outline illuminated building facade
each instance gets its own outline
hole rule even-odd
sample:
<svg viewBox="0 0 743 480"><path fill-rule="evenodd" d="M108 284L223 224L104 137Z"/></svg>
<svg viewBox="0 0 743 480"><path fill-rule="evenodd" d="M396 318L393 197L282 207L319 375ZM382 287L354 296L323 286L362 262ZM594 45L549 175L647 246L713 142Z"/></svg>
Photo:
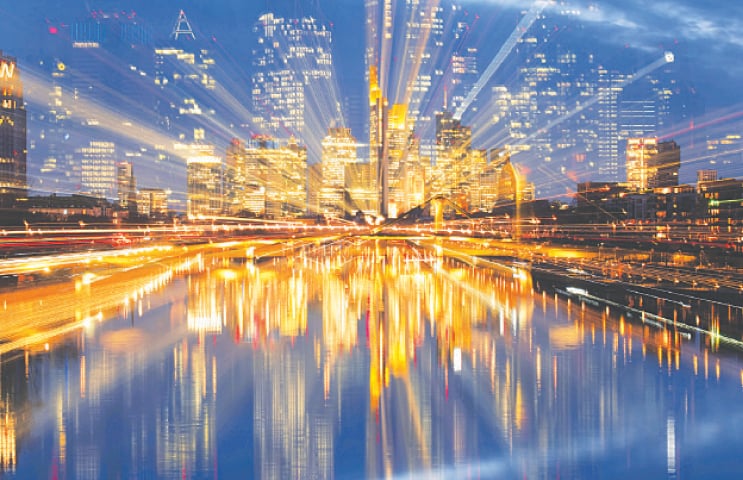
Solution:
<svg viewBox="0 0 743 480"><path fill-rule="evenodd" d="M307 212L307 148L298 144L292 137L286 144L267 136L259 136L252 139L244 149L234 159L235 196L234 208L242 213L277 218L295 217L303 215Z"/></svg>
<svg viewBox="0 0 743 480"><path fill-rule="evenodd" d="M598 121L597 129L598 137L597 147L598 174L599 178L616 181L619 179L620 163L620 135L619 98L623 89L623 85L627 80L627 76L618 72L606 69L599 66L597 72L598 76L597 81L598 105L597 109Z"/></svg>
<svg viewBox="0 0 743 480"><path fill-rule="evenodd" d="M119 207L126 209L130 207L136 199L136 180L134 176L132 162L118 162L116 166L117 184L117 199Z"/></svg>
<svg viewBox="0 0 743 480"><path fill-rule="evenodd" d="M168 193L166 190L158 188L142 188L138 190L136 197L136 203L137 213L142 216L153 218L165 218L168 214Z"/></svg>
<svg viewBox="0 0 743 480"><path fill-rule="evenodd" d="M699 182L697 188L700 199L703 203L704 209L704 220L709 223L720 225L738 225L743 224L743 207L741 204L741 198L743 198L743 180L731 178L718 179L718 180Z"/></svg>
<svg viewBox="0 0 743 480"><path fill-rule="evenodd" d="M630 187L640 191L656 188L678 186L678 174L680 166L680 147L673 141L659 142L657 138L631 138L627 140L626 156L627 182Z"/></svg>
<svg viewBox="0 0 743 480"><path fill-rule="evenodd" d="M697 170L697 183L714 181L718 180L718 171L713 169L706 169L702 170Z"/></svg>
<svg viewBox="0 0 743 480"><path fill-rule="evenodd" d="M218 216L222 214L223 202L223 163L221 157L205 153L187 159L187 213L190 218L197 218L201 216Z"/></svg>
<svg viewBox="0 0 743 480"><path fill-rule="evenodd" d="M50 81L46 111L36 118L30 117L36 133L33 138L29 138L29 150L36 158L40 158L42 163L39 171L37 188L50 193L70 192L75 190L75 186L80 183L81 167L75 160L71 133L72 124L71 117L75 109L75 98L74 91L69 85L68 79L67 64L60 60L48 64Z"/></svg>
<svg viewBox="0 0 743 480"><path fill-rule="evenodd" d="M706 153L707 153L709 168L720 169L727 169L735 165L740 165L743 160L743 135L737 132L719 135L706 139Z"/></svg>
<svg viewBox="0 0 743 480"><path fill-rule="evenodd" d="M329 217L343 217L348 213L352 213L353 206L346 204L346 197L350 193L348 189L350 182L347 181L346 172L357 163L357 143L349 128L330 128L322 144L321 173L322 177L319 198L319 213Z"/></svg>
<svg viewBox="0 0 743 480"><path fill-rule="evenodd" d="M390 218L395 218L414 207L423 203L425 195L425 173L421 163L420 154L420 140L414 133L414 129L412 121L408 114L408 106L404 104L394 104L388 109L386 128L384 132L384 138L382 184L382 210Z"/></svg>
<svg viewBox="0 0 743 480"><path fill-rule="evenodd" d="M584 22L578 10L564 10L559 17L546 13L540 16L518 42L514 51L520 66L514 83L492 88L493 100L486 108L492 122L487 133L495 138L506 136L499 146L506 145L514 155L518 154L517 162L539 165L540 175L537 196L561 194L577 182L590 180L616 182L623 180L624 141L628 138L652 136L669 123L673 98L678 90L672 65L638 76L601 64L595 53L589 50L571 48L564 38Z"/></svg>
<svg viewBox="0 0 743 480"><path fill-rule="evenodd" d="M242 207L241 202L241 191L248 187L248 181L244 176L246 172L243 167L246 157L246 147L243 141L237 138L233 138L230 142L226 149L225 162L224 187L224 209L226 214L236 216L241 214Z"/></svg>
<svg viewBox="0 0 743 480"><path fill-rule="evenodd" d="M253 119L259 131L281 138L293 136L305 145L311 135L304 130L311 125L307 120L310 110L318 107L317 102L328 101L324 96L330 94L332 73L331 32L314 18L309 17L286 19L267 12L259 18L253 29L255 44L252 53L253 74L251 91L253 110L258 115Z"/></svg>
<svg viewBox="0 0 743 480"><path fill-rule="evenodd" d="M525 180L521 174L511 162L510 159L506 159L504 163L501 165L497 180L496 193L497 191L495 205L507 205L514 204L523 200L526 200L524 191L527 186Z"/></svg>
<svg viewBox="0 0 743 480"><path fill-rule="evenodd" d="M77 149L77 154L81 168L81 176L80 193L102 198L113 199L117 197L117 152L116 145L112 142L90 140L86 146Z"/></svg>
<svg viewBox="0 0 743 480"><path fill-rule="evenodd" d="M196 129L204 129L207 122L206 118L214 115L215 111L208 101L217 84L214 76L215 60L204 41L196 37L184 12L181 10L168 42L154 49L154 84L159 89L155 109L161 127L175 134L178 139L182 140L190 136L190 132Z"/></svg>
<svg viewBox="0 0 743 480"><path fill-rule="evenodd" d="M379 83L378 68L373 64L369 69L369 161L373 176L370 188L377 192L375 213L387 216L386 206L389 186L387 182L388 178L388 165L386 157L387 102Z"/></svg>
<svg viewBox="0 0 743 480"><path fill-rule="evenodd" d="M470 156L472 136L471 128L462 125L460 120L453 118L452 112L444 111L436 114L435 157L435 164L432 169L431 182L431 195L448 195L458 191L465 179L464 174Z"/></svg>
<svg viewBox="0 0 743 480"><path fill-rule="evenodd" d="M377 171L370 162L363 161L351 164L347 164L345 174L346 186L351 203L349 206L351 211L355 215L360 213L372 217L377 215L379 204L379 196L377 190L372 186L376 184L376 179Z"/></svg>
<svg viewBox="0 0 743 480"><path fill-rule="evenodd" d="M0 206L10 206L19 198L26 197L27 187L27 177L26 113L23 97L23 86L15 58L4 55L0 52Z"/></svg>

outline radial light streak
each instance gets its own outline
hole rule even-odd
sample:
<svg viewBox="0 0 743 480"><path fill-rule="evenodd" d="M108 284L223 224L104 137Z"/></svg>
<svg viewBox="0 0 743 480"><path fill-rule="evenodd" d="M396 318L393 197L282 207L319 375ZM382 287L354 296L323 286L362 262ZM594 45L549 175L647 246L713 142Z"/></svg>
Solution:
<svg viewBox="0 0 743 480"><path fill-rule="evenodd" d="M420 12L415 9L411 9L409 23L421 23L420 33L420 37L409 38L406 34L403 52L405 56L410 50L410 43L414 43L414 51L413 58L404 57L401 66L408 70L407 75L407 80L402 83L398 82L397 91L393 97L397 99L402 97L402 103L406 105L410 105L421 69L424 57L424 53L428 44L437 9L439 4L439 0L430 0L425 3ZM405 89L402 96L399 91L401 88ZM420 13L422 13L422 19L415 17L421 17Z"/></svg>
<svg viewBox="0 0 743 480"><path fill-rule="evenodd" d="M521 38L529 29L549 3L547 0L537 0L524 16L488 66L482 76L477 81L455 113L453 118L460 120L480 92L492 77L511 52Z"/></svg>
<svg viewBox="0 0 743 480"><path fill-rule="evenodd" d="M548 131L589 107L606 98L610 94L605 92L601 92L594 96L580 106L552 121L543 127L539 128L536 132L526 137L522 143L526 143L542 135ZM674 61L674 55L670 52L665 52L663 56L639 70L633 75L620 82L615 88L619 89L623 89L646 75L663 66Z"/></svg>
<svg viewBox="0 0 743 480"><path fill-rule="evenodd" d="M185 161L185 157L174 147L174 139L152 129L145 128L140 120L126 115L120 110L115 111L99 104L97 102L78 99L77 110L72 112L72 118L81 122L99 128L140 145L144 143L156 146L160 146L168 153ZM47 99L41 96L44 92L48 92L53 86L32 71L26 72L24 80L27 89L31 93L27 101L44 105ZM122 97L122 103L127 101Z"/></svg>

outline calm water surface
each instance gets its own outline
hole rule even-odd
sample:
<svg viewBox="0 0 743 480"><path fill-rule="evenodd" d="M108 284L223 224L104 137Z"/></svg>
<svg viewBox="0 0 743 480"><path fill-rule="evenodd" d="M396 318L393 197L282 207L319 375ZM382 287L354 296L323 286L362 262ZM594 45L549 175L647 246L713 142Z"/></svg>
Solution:
<svg viewBox="0 0 743 480"><path fill-rule="evenodd" d="M621 311L587 305L535 288L528 275L467 267L410 250L403 243L377 242L306 250L302 256L251 263L223 256L204 256L182 268L81 287L57 301L60 292L41 292L29 302L4 293L5 315L56 315L84 326L3 354L0 389L0 464L4 478L527 478L620 479L633 478L741 478L743 470L743 365L734 350L722 351L709 338L687 337L625 317Z"/></svg>

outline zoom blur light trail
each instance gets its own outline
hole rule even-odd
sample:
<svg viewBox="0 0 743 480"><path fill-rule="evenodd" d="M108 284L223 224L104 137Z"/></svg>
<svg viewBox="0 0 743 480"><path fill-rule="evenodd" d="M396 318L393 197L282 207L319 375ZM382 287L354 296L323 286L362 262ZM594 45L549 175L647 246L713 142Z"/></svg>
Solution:
<svg viewBox="0 0 743 480"><path fill-rule="evenodd" d="M453 118L460 120L478 94L484 87L511 52L521 38L529 29L536 20L549 2L542 0L537 0L524 16L511 34L488 66L482 76L480 77L455 113Z"/></svg>

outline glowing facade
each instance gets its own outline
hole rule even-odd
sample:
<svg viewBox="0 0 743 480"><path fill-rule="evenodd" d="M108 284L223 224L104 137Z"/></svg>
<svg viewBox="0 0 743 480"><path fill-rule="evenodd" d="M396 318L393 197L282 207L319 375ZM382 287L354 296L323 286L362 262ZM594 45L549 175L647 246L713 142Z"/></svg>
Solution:
<svg viewBox="0 0 743 480"><path fill-rule="evenodd" d="M285 19L267 12L259 18L253 29L256 44L253 49L253 69L251 93L255 116L254 122L260 131L281 138L293 136L306 144L308 135L305 127L310 125L306 118L311 108L318 107L313 102L322 101L322 96L330 92L332 73L331 32L314 18Z"/></svg>
<svg viewBox="0 0 743 480"><path fill-rule="evenodd" d="M112 199L117 197L117 151L115 143L107 141L89 141L87 145L76 150L81 168L81 179L80 192L91 196Z"/></svg>
<svg viewBox="0 0 743 480"><path fill-rule="evenodd" d="M307 211L307 149L291 138L286 144L266 136L259 136L251 140L247 147L236 147L230 150L234 167L235 197L232 208L242 214L246 214L279 218L294 217L304 215Z"/></svg>
<svg viewBox="0 0 743 480"><path fill-rule="evenodd" d="M133 167L131 162L120 162L116 164L117 186L117 197L118 205L123 208L128 208L136 199L136 182L133 171Z"/></svg>
<svg viewBox="0 0 743 480"><path fill-rule="evenodd" d="M3 55L0 50L0 96L0 205L11 205L18 197L25 197L27 188L26 163L27 150L26 141L26 112L23 99L23 88L19 71L15 58Z"/></svg>
<svg viewBox="0 0 743 480"><path fill-rule="evenodd" d="M346 197L349 192L348 188L349 184L346 177L346 172L357 164L357 143L349 128L331 128L322 143L322 177L319 198L321 214L332 217L342 217L354 210L351 205L346 205Z"/></svg>
<svg viewBox="0 0 743 480"><path fill-rule="evenodd" d="M223 163L220 157L205 153L187 159L187 213L190 218L217 216L222 215L223 201Z"/></svg>
<svg viewBox="0 0 743 480"><path fill-rule="evenodd" d="M383 215L387 214L386 208L388 192L388 167L386 157L387 100L383 94L379 82L378 69L373 64L369 69L369 161L373 176L370 187L377 192L377 197L375 211Z"/></svg>
<svg viewBox="0 0 743 480"><path fill-rule="evenodd" d="M159 90L158 100L154 103L160 126L166 130L174 132L180 140L187 138L194 129L203 129L208 122L204 118L215 115L215 110L208 101L217 85L214 73L216 62L205 43L197 39L183 11L181 11L167 45L155 47L154 84Z"/></svg>
<svg viewBox="0 0 743 480"><path fill-rule="evenodd" d="M628 137L653 135L669 122L671 100L677 90L671 66L666 66L658 72L630 74L601 64L593 52L570 48L560 37L582 22L579 11L565 11L565 20L552 18L549 14L541 14L530 29L519 41L515 50L520 62L517 80L513 84L496 86L491 92L496 98L487 108L494 130L487 134L497 138L507 137L497 146L505 144L517 157L517 162L538 164L544 173L539 180L539 196L563 192L577 181L588 179L617 182L622 180L624 142Z"/></svg>
<svg viewBox="0 0 743 480"><path fill-rule="evenodd" d="M136 202L137 213L142 216L153 218L163 218L167 216L168 212L168 193L166 190L158 188L142 188L137 191Z"/></svg>
<svg viewBox="0 0 743 480"><path fill-rule="evenodd" d="M626 156L627 182L631 188L642 191L649 189L677 186L680 163L680 147L673 141L659 142L657 138L629 138L627 142Z"/></svg>

